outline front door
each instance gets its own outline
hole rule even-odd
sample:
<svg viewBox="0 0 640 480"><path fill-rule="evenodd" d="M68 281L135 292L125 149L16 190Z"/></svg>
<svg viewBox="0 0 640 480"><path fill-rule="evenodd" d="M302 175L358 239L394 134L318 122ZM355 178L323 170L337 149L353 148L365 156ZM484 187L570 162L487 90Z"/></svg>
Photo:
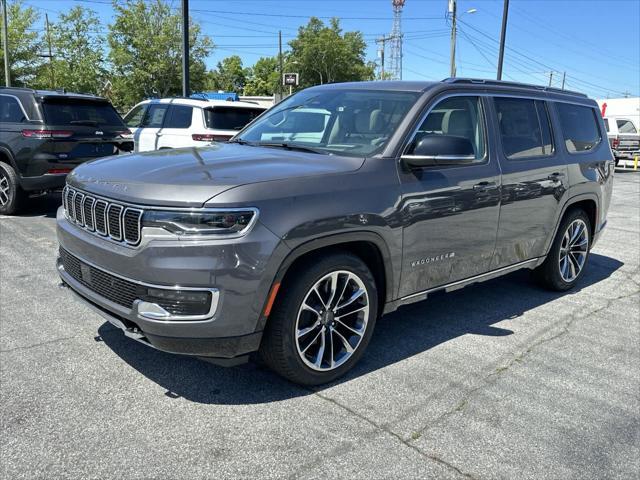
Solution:
<svg viewBox="0 0 640 480"><path fill-rule="evenodd" d="M561 206L567 193L568 183L568 173L566 164L557 146L560 140L554 142L548 105L545 101L539 100L497 96L493 100L493 117L502 172L502 192L500 222L492 269L508 266L544 255L554 232Z"/></svg>
<svg viewBox="0 0 640 480"><path fill-rule="evenodd" d="M158 135L162 127L169 104L150 104L143 119L141 127L137 133L137 150L142 152L147 151L156 150L159 148L158 143L159 137Z"/></svg>
<svg viewBox="0 0 640 480"><path fill-rule="evenodd" d="M486 101L476 96L456 96L446 98L435 104L419 127L404 154L412 154L416 144L426 136L439 135L466 139L472 145L475 159L466 164L436 165L414 168L400 167L400 176L403 199L400 207L403 223L403 258L400 297L405 296L483 273L489 269L495 245L499 213L500 170L486 132Z"/></svg>
<svg viewBox="0 0 640 480"><path fill-rule="evenodd" d="M163 128L157 133L158 139L157 148L176 148L194 146L194 141L191 136L190 128L192 127L194 114L194 108L187 105L170 105L164 121ZM196 113L202 116L202 111L196 108Z"/></svg>

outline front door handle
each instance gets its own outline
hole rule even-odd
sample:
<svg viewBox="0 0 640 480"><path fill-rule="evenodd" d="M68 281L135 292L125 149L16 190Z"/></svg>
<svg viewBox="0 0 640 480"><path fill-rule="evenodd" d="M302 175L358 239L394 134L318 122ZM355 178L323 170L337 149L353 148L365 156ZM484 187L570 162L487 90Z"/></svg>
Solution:
<svg viewBox="0 0 640 480"><path fill-rule="evenodd" d="M487 190L496 188L497 186L496 182L483 181L473 186L473 189L482 191L483 190Z"/></svg>

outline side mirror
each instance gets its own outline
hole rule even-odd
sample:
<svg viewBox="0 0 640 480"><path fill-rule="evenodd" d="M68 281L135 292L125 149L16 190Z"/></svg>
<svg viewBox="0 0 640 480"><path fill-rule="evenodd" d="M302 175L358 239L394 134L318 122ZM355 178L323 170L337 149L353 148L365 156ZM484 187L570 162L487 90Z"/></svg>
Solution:
<svg viewBox="0 0 640 480"><path fill-rule="evenodd" d="M447 135L426 135L416 143L415 147L411 153L402 155L402 160L410 166L415 167L438 165L454 165L471 163L476 159L472 143L467 139L463 137Z"/></svg>

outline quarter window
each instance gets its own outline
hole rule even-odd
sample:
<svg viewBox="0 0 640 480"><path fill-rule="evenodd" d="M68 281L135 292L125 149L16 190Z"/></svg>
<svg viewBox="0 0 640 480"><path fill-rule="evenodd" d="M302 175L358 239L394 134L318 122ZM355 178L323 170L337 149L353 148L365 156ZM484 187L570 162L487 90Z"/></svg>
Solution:
<svg viewBox="0 0 640 480"><path fill-rule="evenodd" d="M553 146L549 119L544 102L530 99L506 98L499 97L494 99L499 126L503 152L508 159L519 159L531 157L546 156L553 154Z"/></svg>
<svg viewBox="0 0 640 480"><path fill-rule="evenodd" d="M14 98L8 96L0 95L0 123L19 123L25 121L25 116L18 101Z"/></svg>
<svg viewBox="0 0 640 480"><path fill-rule="evenodd" d="M461 97L451 97L443 100L432 109L418 129L413 140L406 153L411 155L416 145L424 138L430 136L442 136L462 138L467 141L472 150L476 161L480 162L484 160L486 149L483 115L480 97ZM470 150L466 149L459 155L467 155Z"/></svg>
<svg viewBox="0 0 640 480"><path fill-rule="evenodd" d="M140 126L144 117L145 112L146 108L146 105L139 105L130 111L124 118L126 125L131 128L135 128Z"/></svg>
<svg viewBox="0 0 640 480"><path fill-rule="evenodd" d="M164 128L172 128L185 129L190 127L192 122L192 115L193 111L192 107L186 106L176 105L172 105L169 109L167 114L167 118L164 124Z"/></svg>
<svg viewBox="0 0 640 480"><path fill-rule="evenodd" d="M164 104L153 104L149 106L149 107L144 117L141 127L156 128L162 128L164 118L168 108L168 105Z"/></svg>
<svg viewBox="0 0 640 480"><path fill-rule="evenodd" d="M584 106L562 103L556 103L564 138L565 143L567 150L571 153L585 152L593 149L601 141L601 137L596 116L596 112L593 108Z"/></svg>
<svg viewBox="0 0 640 480"><path fill-rule="evenodd" d="M616 121L618 129L618 132L623 134L627 133L631 133L633 134L637 133L637 131L633 123L629 120L623 119L616 120Z"/></svg>

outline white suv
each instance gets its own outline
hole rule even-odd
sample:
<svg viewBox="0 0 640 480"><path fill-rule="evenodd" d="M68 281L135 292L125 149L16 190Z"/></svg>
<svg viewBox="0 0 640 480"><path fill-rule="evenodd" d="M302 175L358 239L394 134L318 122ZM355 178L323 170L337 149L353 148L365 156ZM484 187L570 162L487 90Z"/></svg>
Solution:
<svg viewBox="0 0 640 480"><path fill-rule="evenodd" d="M227 141L248 123L265 111L264 107L247 102L183 98L168 98L142 101L130 110L124 118L125 122L134 135L135 151L146 151L170 148L201 146L214 141Z"/></svg>

